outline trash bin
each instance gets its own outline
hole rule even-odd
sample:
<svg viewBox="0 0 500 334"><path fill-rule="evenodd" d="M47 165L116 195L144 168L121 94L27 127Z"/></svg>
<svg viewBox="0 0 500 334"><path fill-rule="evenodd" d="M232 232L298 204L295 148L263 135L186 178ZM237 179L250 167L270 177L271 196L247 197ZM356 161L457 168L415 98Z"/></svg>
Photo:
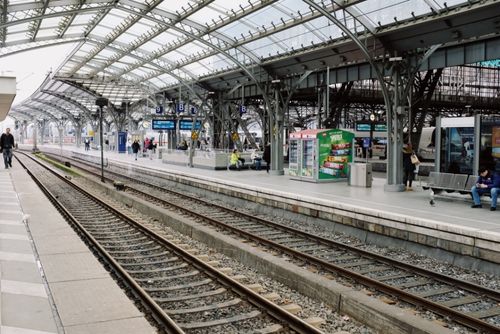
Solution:
<svg viewBox="0 0 500 334"><path fill-rule="evenodd" d="M348 183L350 186L367 187L371 187L372 183L372 163L349 163L349 174Z"/></svg>

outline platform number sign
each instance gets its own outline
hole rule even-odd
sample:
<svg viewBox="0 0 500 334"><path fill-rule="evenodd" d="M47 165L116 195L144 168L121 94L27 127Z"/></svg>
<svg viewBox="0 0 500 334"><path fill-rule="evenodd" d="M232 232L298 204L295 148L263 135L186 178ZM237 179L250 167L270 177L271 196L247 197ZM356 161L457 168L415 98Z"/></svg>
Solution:
<svg viewBox="0 0 500 334"><path fill-rule="evenodd" d="M177 105L177 112L179 113L183 113L185 110L185 106L184 102L179 102Z"/></svg>
<svg viewBox="0 0 500 334"><path fill-rule="evenodd" d="M164 109L163 110L163 106L157 106L155 110L156 112L156 114L162 114Z"/></svg>
<svg viewBox="0 0 500 334"><path fill-rule="evenodd" d="M198 109L194 106L193 105L190 109L191 114L193 114L193 115L197 113Z"/></svg>
<svg viewBox="0 0 500 334"><path fill-rule="evenodd" d="M238 108L240 114L245 114L247 111L246 106L244 105L239 105Z"/></svg>

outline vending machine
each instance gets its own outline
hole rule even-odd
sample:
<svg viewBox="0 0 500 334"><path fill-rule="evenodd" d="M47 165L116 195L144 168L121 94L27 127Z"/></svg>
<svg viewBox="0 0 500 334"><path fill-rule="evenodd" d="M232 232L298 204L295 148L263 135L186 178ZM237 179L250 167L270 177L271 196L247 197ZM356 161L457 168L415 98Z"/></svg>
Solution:
<svg viewBox="0 0 500 334"><path fill-rule="evenodd" d="M336 129L324 130L326 129L313 129L292 133L290 134L289 141L290 152L289 163L289 176L293 179L315 182L323 182L343 180L347 180L348 174L349 163L353 161L353 144L354 134L350 132Z"/></svg>

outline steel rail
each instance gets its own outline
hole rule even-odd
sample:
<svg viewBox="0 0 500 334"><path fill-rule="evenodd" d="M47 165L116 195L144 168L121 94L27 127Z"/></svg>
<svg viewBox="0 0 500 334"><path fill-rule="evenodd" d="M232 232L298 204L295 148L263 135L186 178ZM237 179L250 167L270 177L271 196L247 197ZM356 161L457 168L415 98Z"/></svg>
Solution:
<svg viewBox="0 0 500 334"><path fill-rule="evenodd" d="M89 242L91 247L97 251L101 257L105 259L115 273L133 290L134 294L139 297L146 308L151 311L152 315L162 328L169 334L184 334L184 332L134 280L122 267L77 220L60 202L40 180L37 176L33 174L25 164L17 157L16 158L20 164L32 178L49 200L71 225L75 227L80 235L82 235ZM35 160L33 160L67 183L72 184L72 182Z"/></svg>
<svg viewBox="0 0 500 334"><path fill-rule="evenodd" d="M376 280L355 272L293 249L243 230L207 216L189 209L184 206L177 205L160 199L144 192L133 189L133 191L139 192L143 195L165 203L165 205L171 206L188 213L207 222L216 227L222 227L234 233L259 243L265 246L269 246L292 256L298 259L304 260L309 263L339 274L347 278L353 279L362 284L383 292L415 305L420 305L441 315L449 317L462 324L478 330L484 330L488 332L498 332L500 328L476 318L472 317L448 307ZM411 267L407 271L423 273L432 278L445 275L431 272L421 268ZM487 289L467 282L468 283L463 285L473 286L478 290L490 292L498 297L499 292L494 290ZM374 258L373 254L351 248L353 252L362 253L365 257ZM402 263L384 257L379 261L396 262L398 267L403 267ZM445 284L456 286L458 282L449 277L447 278L454 282ZM258 218L253 217L252 221L257 221ZM308 240L315 240L309 236ZM377 254L377 258L382 257Z"/></svg>
<svg viewBox="0 0 500 334"><path fill-rule="evenodd" d="M342 276L353 279L363 284L415 305L419 305L435 312L443 316L447 316L464 325L475 329L490 332L499 332L499 327L457 311L451 308L407 292L400 289L362 275L348 269L340 267L315 257L290 248L217 220L179 205L171 203L137 189L127 186L125 187L143 195L141 196L149 197L206 221L214 226L222 227L236 234L257 242L261 244L270 246L294 257L324 268L332 272L340 273ZM262 223L298 234L310 240L331 246L337 247L361 254L366 257L390 264L400 269L409 271L432 278L439 282L464 289L470 292L487 296L500 302L500 291L488 289L472 283L455 279L451 277L397 261L387 257L362 250L327 239L309 234L305 232L240 212L168 189L163 188L156 185L134 179L130 177L108 171L108 172L131 180L136 183L141 183L165 192L166 191L182 197L224 210L243 217L252 221Z"/></svg>
<svg viewBox="0 0 500 334"><path fill-rule="evenodd" d="M50 171L59 178L79 191L92 199L113 213L126 221L131 223L141 231L156 241L170 248L172 248L191 264L217 280L247 301L260 309L264 310L276 320L298 333L311 334L321 334L323 332L290 313L247 287L219 271L203 261L166 239L160 236L154 232L100 199L83 189L77 185L33 158L28 156L31 159Z"/></svg>

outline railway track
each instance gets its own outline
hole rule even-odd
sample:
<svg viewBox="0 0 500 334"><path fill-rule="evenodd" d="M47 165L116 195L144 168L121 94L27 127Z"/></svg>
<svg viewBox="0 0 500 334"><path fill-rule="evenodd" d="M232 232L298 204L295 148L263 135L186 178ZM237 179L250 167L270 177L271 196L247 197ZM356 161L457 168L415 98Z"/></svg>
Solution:
<svg viewBox="0 0 500 334"><path fill-rule="evenodd" d="M125 191L165 208L179 210L193 217L198 221L251 240L262 246L284 253L296 260L316 266L319 271L330 272L346 277L376 290L449 318L463 325L485 333L500 333L500 292L404 263L379 255L371 253L343 244L244 213L191 196L168 189L153 183L140 181L136 178L127 177L122 174L107 170L107 175L113 175L115 180L123 180L126 184Z"/></svg>
<svg viewBox="0 0 500 334"><path fill-rule="evenodd" d="M281 308L157 234L83 189L60 174L26 156L15 156L32 176L56 206L86 240L113 269L113 270L140 299L144 306L158 322L163 331L170 333L320 333L322 332Z"/></svg>

